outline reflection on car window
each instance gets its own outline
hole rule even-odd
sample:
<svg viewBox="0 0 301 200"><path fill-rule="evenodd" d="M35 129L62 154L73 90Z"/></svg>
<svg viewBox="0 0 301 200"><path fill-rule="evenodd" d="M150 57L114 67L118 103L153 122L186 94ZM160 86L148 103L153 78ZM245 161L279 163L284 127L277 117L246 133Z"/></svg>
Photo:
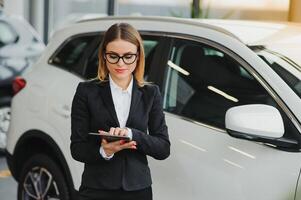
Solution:
<svg viewBox="0 0 301 200"><path fill-rule="evenodd" d="M13 30L6 22L0 21L0 47L1 47L5 45L10 43L15 42L15 41L17 37L16 33Z"/></svg>
<svg viewBox="0 0 301 200"><path fill-rule="evenodd" d="M158 38L149 38L145 37L143 38L143 42L145 53L145 70L144 77L145 75L145 80L148 80L149 71L151 64L152 61L156 50L156 48L158 45Z"/></svg>
<svg viewBox="0 0 301 200"><path fill-rule="evenodd" d="M286 59L282 58L280 54L274 52L264 48L265 47L257 48L253 47L252 49L257 53L259 57L263 59L276 73L280 76L297 95L301 98L301 74L300 70L297 69L299 68L294 67L295 63L294 64L287 61Z"/></svg>
<svg viewBox="0 0 301 200"><path fill-rule="evenodd" d="M281 113L285 123L285 133L293 132L298 134L298 132L287 117L277 105L272 97L267 92L248 71L244 69L241 65L232 58L219 50L209 46L192 41L177 40L172 48L172 52L169 59L166 74L166 83L164 91L164 110L202 123L224 129L225 127L225 114L228 109L234 106L250 104L267 104L276 107Z"/></svg>
<svg viewBox="0 0 301 200"><path fill-rule="evenodd" d="M58 53L56 53L54 57L50 59L50 63L64 68L68 70L72 70L72 68L76 66L81 58L82 58L85 51L93 39L95 39L95 36L88 35L90 36L79 36L70 40L60 49Z"/></svg>

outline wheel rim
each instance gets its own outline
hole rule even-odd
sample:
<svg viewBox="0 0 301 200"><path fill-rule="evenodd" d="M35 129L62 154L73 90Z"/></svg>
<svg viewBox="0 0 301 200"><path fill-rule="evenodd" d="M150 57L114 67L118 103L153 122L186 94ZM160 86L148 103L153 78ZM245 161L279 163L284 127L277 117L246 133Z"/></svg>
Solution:
<svg viewBox="0 0 301 200"><path fill-rule="evenodd" d="M56 183L51 173L46 169L42 167L34 167L26 174L23 185L22 198L24 200L59 200L59 198L60 194Z"/></svg>

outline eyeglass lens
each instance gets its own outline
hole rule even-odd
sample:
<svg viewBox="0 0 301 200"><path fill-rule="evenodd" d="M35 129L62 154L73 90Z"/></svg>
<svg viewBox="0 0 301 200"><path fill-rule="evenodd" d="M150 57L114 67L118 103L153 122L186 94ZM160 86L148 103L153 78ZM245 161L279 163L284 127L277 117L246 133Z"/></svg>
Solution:
<svg viewBox="0 0 301 200"><path fill-rule="evenodd" d="M106 53L105 56L106 59L109 63L114 64L118 63L120 59L121 58L125 64L130 64L134 63L137 57L137 54L126 54L122 56L117 55L119 54L113 53Z"/></svg>

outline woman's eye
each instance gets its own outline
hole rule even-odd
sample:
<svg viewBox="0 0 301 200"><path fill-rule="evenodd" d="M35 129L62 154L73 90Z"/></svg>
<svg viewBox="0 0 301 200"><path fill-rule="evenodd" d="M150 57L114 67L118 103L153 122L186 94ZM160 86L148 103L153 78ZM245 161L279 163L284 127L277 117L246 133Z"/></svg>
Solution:
<svg viewBox="0 0 301 200"><path fill-rule="evenodd" d="M109 54L109 56L111 59L115 59L119 57L118 56L113 54Z"/></svg>
<svg viewBox="0 0 301 200"><path fill-rule="evenodd" d="M134 56L132 55L125 55L124 58L126 59L130 59Z"/></svg>

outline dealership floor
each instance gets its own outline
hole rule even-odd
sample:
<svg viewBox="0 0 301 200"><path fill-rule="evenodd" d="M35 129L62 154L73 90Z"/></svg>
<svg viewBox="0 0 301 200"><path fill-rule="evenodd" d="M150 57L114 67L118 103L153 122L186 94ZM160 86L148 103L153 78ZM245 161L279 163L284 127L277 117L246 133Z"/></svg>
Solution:
<svg viewBox="0 0 301 200"><path fill-rule="evenodd" d="M16 200L17 198L17 183L11 175L9 170L8 169L6 162L5 156L2 154L0 154L0 199L7 200Z"/></svg>

